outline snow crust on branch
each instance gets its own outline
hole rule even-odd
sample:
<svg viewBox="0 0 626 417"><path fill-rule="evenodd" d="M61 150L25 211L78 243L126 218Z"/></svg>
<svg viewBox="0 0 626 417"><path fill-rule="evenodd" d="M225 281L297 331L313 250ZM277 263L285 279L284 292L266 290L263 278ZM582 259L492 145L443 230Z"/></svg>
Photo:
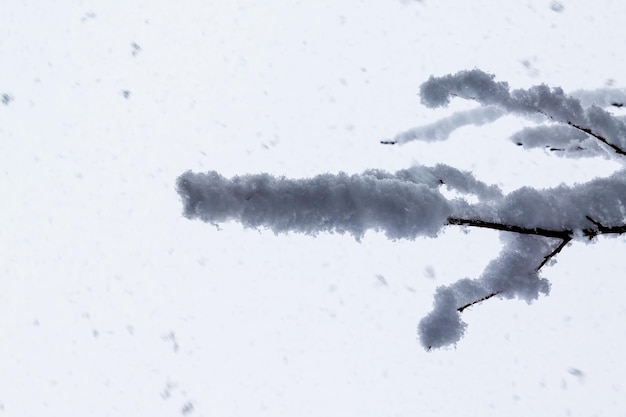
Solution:
<svg viewBox="0 0 626 417"><path fill-rule="evenodd" d="M527 229L539 229L560 232L572 232L593 227L594 223L589 218L607 227L612 227L624 224L626 220L626 170L621 170L606 178L597 178L587 183L570 186L564 185L540 190L529 187L522 187L500 198L489 200L482 200L475 204L466 204L457 201L453 216L468 219L479 219L485 222L516 226Z"/></svg>
<svg viewBox="0 0 626 417"><path fill-rule="evenodd" d="M481 104L498 106L508 112L524 115L544 114L557 121L574 123L584 125L586 121L585 113L579 100L566 95L560 87L551 88L542 84L526 89L510 90L508 83L494 81L495 76L476 69L439 77L432 77L420 87L420 95L421 101L426 107L434 108L448 105L451 98L457 97L476 101Z"/></svg>
<svg viewBox="0 0 626 417"><path fill-rule="evenodd" d="M602 157L609 158L609 155L598 145L596 141L587 134L570 126L562 125L555 125L551 126L541 125L540 126L526 127L511 136L511 141L526 149L543 148L553 152L558 156L573 157Z"/></svg>
<svg viewBox="0 0 626 417"><path fill-rule="evenodd" d="M590 132L605 138L612 138L607 142L623 150L626 149L626 125L622 119L614 116L602 107L622 106L626 105L626 94L623 90L606 88L595 91L580 90L570 97L559 87L551 88L543 84L524 89L511 90L507 82L497 82L494 75L475 69L439 77L432 77L420 87L421 102L429 108L446 107L452 98L462 98L475 101L484 107L456 113L432 124L411 129L396 135L389 143L402 144L413 140L432 141L446 140L454 130L469 124L478 126L495 121L504 114L515 114L535 121L539 115L544 117L544 122L551 123L535 128L527 128L517 133L512 139L519 145L529 148L543 147L556 152L561 156L577 158L599 156L612 157L615 149L608 149L598 141L588 138Z"/></svg>
<svg viewBox="0 0 626 417"><path fill-rule="evenodd" d="M185 217L198 218L206 222L222 222L234 220L247 227L267 227L276 233L292 231L314 235L320 232L348 233L360 239L367 230L384 231L389 239L407 238L412 239L418 236L435 236L452 212L452 205L439 193L434 176L425 167L413 170L405 170L394 175L381 171L371 170L361 174L349 175L342 173L336 175L326 174L307 179L295 179L277 178L267 174L238 176L228 180L216 172L200 173L187 172L178 179L178 192L183 197Z"/></svg>
<svg viewBox="0 0 626 417"><path fill-rule="evenodd" d="M584 106L588 106L595 105L602 108L611 106L618 107L623 107L626 103L626 90L615 88L599 88L601 89L589 90L579 90L573 91L570 95L580 100L581 104Z"/></svg>
<svg viewBox="0 0 626 417"><path fill-rule="evenodd" d="M444 347L459 341L468 327L460 317L465 309L492 297L517 298L530 303L541 295L549 293L550 283L539 275L542 268L574 239L588 243L600 234L626 234L626 168L604 178L596 178L586 183L542 189L523 187L506 195L496 186L479 181L471 174L443 164L432 167L417 166L391 173L380 170L369 170L359 174L323 174L309 179L290 179L263 174L236 176L229 179L212 170L206 173L186 172L177 179L177 190L183 202L185 217L212 223L235 221L252 228L267 228L277 233L290 231L314 235L323 232L352 234L358 241L369 230L384 232L389 239L413 239L420 236L435 237L445 225L489 228L499 231L503 246L499 256L489 263L478 279L465 278L436 290L432 311L419 322L418 333L421 343L428 349ZM505 114L514 114L535 119L540 115L546 124L525 128L513 135L511 140L525 149L548 147L551 152L568 157L601 156L623 162L626 155L626 124L599 106L613 105L626 96L621 91L577 92L579 98L566 95L562 89L538 85L525 90L511 90L506 82L495 82L494 77L477 69L437 78L431 77L420 89L422 102L430 107L446 106L453 97L475 100L485 107L456 114L429 125L412 129L397 135L394 143L403 143L411 140L444 141L454 129L470 124L479 125L493 121ZM444 186L459 192L462 197L446 198L439 190ZM479 202L472 203L463 196L475 196Z"/></svg>
<svg viewBox="0 0 626 417"><path fill-rule="evenodd" d="M467 326L460 317L464 308L473 304L478 300L489 298L494 295L507 298L519 298L529 303L538 298L540 294L549 294L550 284L545 278L541 278L536 268L547 254L557 246L554 239L546 239L540 236L513 234L502 234L503 249L498 257L490 262L481 276L477 279L462 279L448 286L440 286L436 292L433 310L421 320L418 326L418 335L423 346L428 349L439 348L458 342L464 334Z"/></svg>
<svg viewBox="0 0 626 417"><path fill-rule="evenodd" d="M488 106L483 108L479 108L457 112L448 117L442 119L431 124L411 129L401 133L395 136L392 141L395 143L402 144L411 141L418 140L430 142L447 140L451 133L464 126L471 125L480 126L495 121L505 114L505 111L494 106Z"/></svg>

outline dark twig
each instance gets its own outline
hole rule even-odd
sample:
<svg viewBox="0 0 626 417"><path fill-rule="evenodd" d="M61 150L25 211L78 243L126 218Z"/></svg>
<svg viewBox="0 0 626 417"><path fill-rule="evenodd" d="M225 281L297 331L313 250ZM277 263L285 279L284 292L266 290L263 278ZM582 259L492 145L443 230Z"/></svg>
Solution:
<svg viewBox="0 0 626 417"><path fill-rule="evenodd" d="M487 228L502 231L524 234L535 235L551 238L557 238L561 240L560 244L556 246L554 250L544 257L543 261L535 268L537 272L549 262L552 258L558 254L572 241L574 232L573 230L555 230L540 228L529 228L520 226L504 224L474 219L466 219L451 217L447 219L449 225L461 225L474 227ZM601 234L621 234L626 233L626 225L608 227L595 220L589 216L585 216L595 227L582 229L583 235L591 239ZM485 296L457 308L457 312L461 313L467 308L491 298L502 293L502 291L495 291Z"/></svg>
<svg viewBox="0 0 626 417"><path fill-rule="evenodd" d="M598 235L603 234L621 234L626 233L626 225L622 225L609 227L605 226L599 222L589 216L585 216L589 221L594 224L595 228L589 228L583 229L583 235L589 237L587 238L592 239Z"/></svg>
<svg viewBox="0 0 626 417"><path fill-rule="evenodd" d="M561 240L563 241L549 254L548 254L536 269L537 273L544 266L545 266L547 262L559 253L572 239L573 238L569 237Z"/></svg>
<svg viewBox="0 0 626 417"><path fill-rule="evenodd" d="M585 216L587 219L599 228L604 228L604 226L602 224L591 217L587 215L588 216Z"/></svg>
<svg viewBox="0 0 626 417"><path fill-rule="evenodd" d="M471 306L491 298L501 293L500 291L495 291L497 292L493 292L482 298L469 303L465 305L458 308L457 309L458 312L461 313L467 308Z"/></svg>
<svg viewBox="0 0 626 417"><path fill-rule="evenodd" d="M625 151L618 146L611 143L604 137L592 131L591 129L583 127L569 121L567 121L567 124L593 137L597 139L601 142L613 149L615 152L621 155L626 155L626 151Z"/></svg>
<svg viewBox="0 0 626 417"><path fill-rule="evenodd" d="M528 228L520 226L504 224L474 219L466 219L451 217L447 219L448 225L460 225L483 228L487 228L497 230L525 234L537 235L546 237L564 239L568 238L572 235L572 230L555 230L540 228Z"/></svg>
<svg viewBox="0 0 626 417"><path fill-rule="evenodd" d="M563 240L569 239L571 240L574 234L574 230L569 229L557 230L541 228L531 228L514 225L505 224L475 219L467 219L451 217L447 219L448 225L458 225L483 228L487 228L495 230L524 234L541 236L551 238L557 238ZM622 225L607 227L587 216L587 217L594 225L594 227L581 229L582 235L592 238L598 235L607 234L622 234L626 233L626 224Z"/></svg>
<svg viewBox="0 0 626 417"><path fill-rule="evenodd" d="M564 239L563 238L561 243L549 254L548 254L536 269L537 272L551 259L559 253L572 239L571 237L568 237ZM496 291L491 293L486 296L479 299L466 304L456 309L460 314L467 308L491 298L501 293L501 291Z"/></svg>

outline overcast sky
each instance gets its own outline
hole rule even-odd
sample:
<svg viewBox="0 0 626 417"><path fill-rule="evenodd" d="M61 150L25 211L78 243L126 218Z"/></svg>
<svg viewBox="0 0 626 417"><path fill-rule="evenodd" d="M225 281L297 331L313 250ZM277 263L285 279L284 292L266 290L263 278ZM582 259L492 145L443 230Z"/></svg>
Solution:
<svg viewBox="0 0 626 417"><path fill-rule="evenodd" d="M369 233L359 242L349 236L323 234L316 237L244 229L236 224L210 225L185 219L174 182L184 171L216 171L225 176L264 172L298 178L342 171L352 174L372 167L392 171L441 162L472 172L481 180L510 191L523 185L542 187L606 176L616 168L605 160L568 160L516 147L506 139L528 121L505 116L489 126L461 128L446 142L383 146L378 141L475 105L461 102L439 110L425 109L418 100L419 85L430 77L478 67L517 89L544 82L567 90L625 86L626 2L534 1L504 3L496 1L185 1L85 1L29 2L5 0L0 18L0 189L6 193L0 204L0 279L0 416L105 416L109 415L276 416L552 415L557 416L623 415L625 273L620 257L626 244L623 238L601 239L594 245L572 244L542 274L552 282L552 293L531 304L492 299L463 313L469 331L456 347L427 353L417 341L417 323L431 308L435 287L479 274L501 247L494 231L446 229L438 238L388 241L383 234Z"/></svg>

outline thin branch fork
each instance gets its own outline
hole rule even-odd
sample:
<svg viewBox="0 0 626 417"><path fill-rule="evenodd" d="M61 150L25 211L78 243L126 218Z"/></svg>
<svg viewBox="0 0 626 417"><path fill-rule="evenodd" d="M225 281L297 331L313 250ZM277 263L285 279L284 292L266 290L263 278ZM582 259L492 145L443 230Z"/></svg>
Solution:
<svg viewBox="0 0 626 417"><path fill-rule="evenodd" d="M544 266L555 256L562 251L562 249L572 240L572 236L567 238L563 239L559 245L549 254L544 257L544 259L539 265L536 269L537 273Z"/></svg>
<svg viewBox="0 0 626 417"><path fill-rule="evenodd" d="M553 251L544 257L543 261L535 268L537 272L559 253L572 241L574 232L571 230L555 230L540 228L529 228L474 219L466 219L451 217L447 219L449 225L461 225L484 228L523 234L527 234L560 239L561 243L555 247ZM596 227L590 228L586 228L582 230L583 235L591 239L601 234L621 234L626 233L626 225L622 225L609 227L603 225L589 216L585 217ZM498 295L503 291L495 291L479 299L466 304L457 308L457 312L461 313L467 308Z"/></svg>
<svg viewBox="0 0 626 417"><path fill-rule="evenodd" d="M595 228L591 228L583 229L583 234L591 239L592 238L598 235L605 234L622 234L626 233L626 225L613 226L609 227L603 225L589 216L586 216L587 219L595 225Z"/></svg>
<svg viewBox="0 0 626 417"><path fill-rule="evenodd" d="M571 236L562 240L560 244L549 254L544 257L544 259L536 269L537 272L544 266L566 246L572 240ZM461 313L467 308L480 303L497 295L501 294L501 291L495 291L479 299L466 304L462 306L457 308L457 312Z"/></svg>

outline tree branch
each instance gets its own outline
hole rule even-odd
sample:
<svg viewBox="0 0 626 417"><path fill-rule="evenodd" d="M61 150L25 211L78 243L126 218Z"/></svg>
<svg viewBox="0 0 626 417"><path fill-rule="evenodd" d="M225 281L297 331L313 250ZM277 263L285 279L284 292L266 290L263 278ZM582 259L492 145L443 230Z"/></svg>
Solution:
<svg viewBox="0 0 626 417"><path fill-rule="evenodd" d="M537 272L551 260L555 256L561 252L573 238L574 230L555 230L540 228L528 228L520 226L504 224L474 219L466 219L451 217L447 219L449 225L460 225L484 228L523 234L527 234L561 239L561 243L555 247L553 251L544 257L543 261L535 268ZM609 227L603 225L589 216L585 216L595 227L582 229L583 235L591 239L601 234L621 234L626 233L626 225L622 225ZM457 308L457 312L461 313L467 308L491 298L502 293L502 291L495 291L479 299L466 304Z"/></svg>
<svg viewBox="0 0 626 417"><path fill-rule="evenodd" d="M613 149L615 152L621 155L626 155L626 151L625 151L618 146L611 143L604 137L592 131L591 129L583 127L569 121L567 121L567 124L593 137L597 139L601 142Z"/></svg>
<svg viewBox="0 0 626 417"><path fill-rule="evenodd" d="M621 234L626 233L626 225L622 225L609 227L603 225L589 216L586 216L587 219L595 225L595 228L591 228L583 229L583 234L591 239L598 235L603 234Z"/></svg>
<svg viewBox="0 0 626 417"><path fill-rule="evenodd" d="M458 312L461 313L467 308L486 300L491 298L501 293L501 291L496 291L498 292L493 292L482 298L474 301L458 308L457 309Z"/></svg>
<svg viewBox="0 0 626 417"><path fill-rule="evenodd" d="M460 225L483 228L487 228L497 230L525 234L537 235L546 237L563 239L570 238L572 231L570 230L555 230L540 228L528 228L520 226L505 224L474 219L467 219L451 217L447 220L449 225Z"/></svg>
<svg viewBox="0 0 626 417"><path fill-rule="evenodd" d="M449 217L447 220L448 225L458 225L483 228L487 228L495 230L524 234L534 235L552 238L557 238L563 240L571 240L574 234L574 230L570 229L557 230L541 228L530 228L514 225L505 224L475 219L466 219L454 217ZM626 224L622 225L607 227L596 221L590 217L586 216L589 221L596 227L585 228L581 230L582 234L590 239L603 234L622 234L626 233Z"/></svg>
<svg viewBox="0 0 626 417"><path fill-rule="evenodd" d="M561 243L549 254L548 254L536 269L537 272L552 258L558 254L572 239L573 238L569 237L564 239L563 239Z"/></svg>

